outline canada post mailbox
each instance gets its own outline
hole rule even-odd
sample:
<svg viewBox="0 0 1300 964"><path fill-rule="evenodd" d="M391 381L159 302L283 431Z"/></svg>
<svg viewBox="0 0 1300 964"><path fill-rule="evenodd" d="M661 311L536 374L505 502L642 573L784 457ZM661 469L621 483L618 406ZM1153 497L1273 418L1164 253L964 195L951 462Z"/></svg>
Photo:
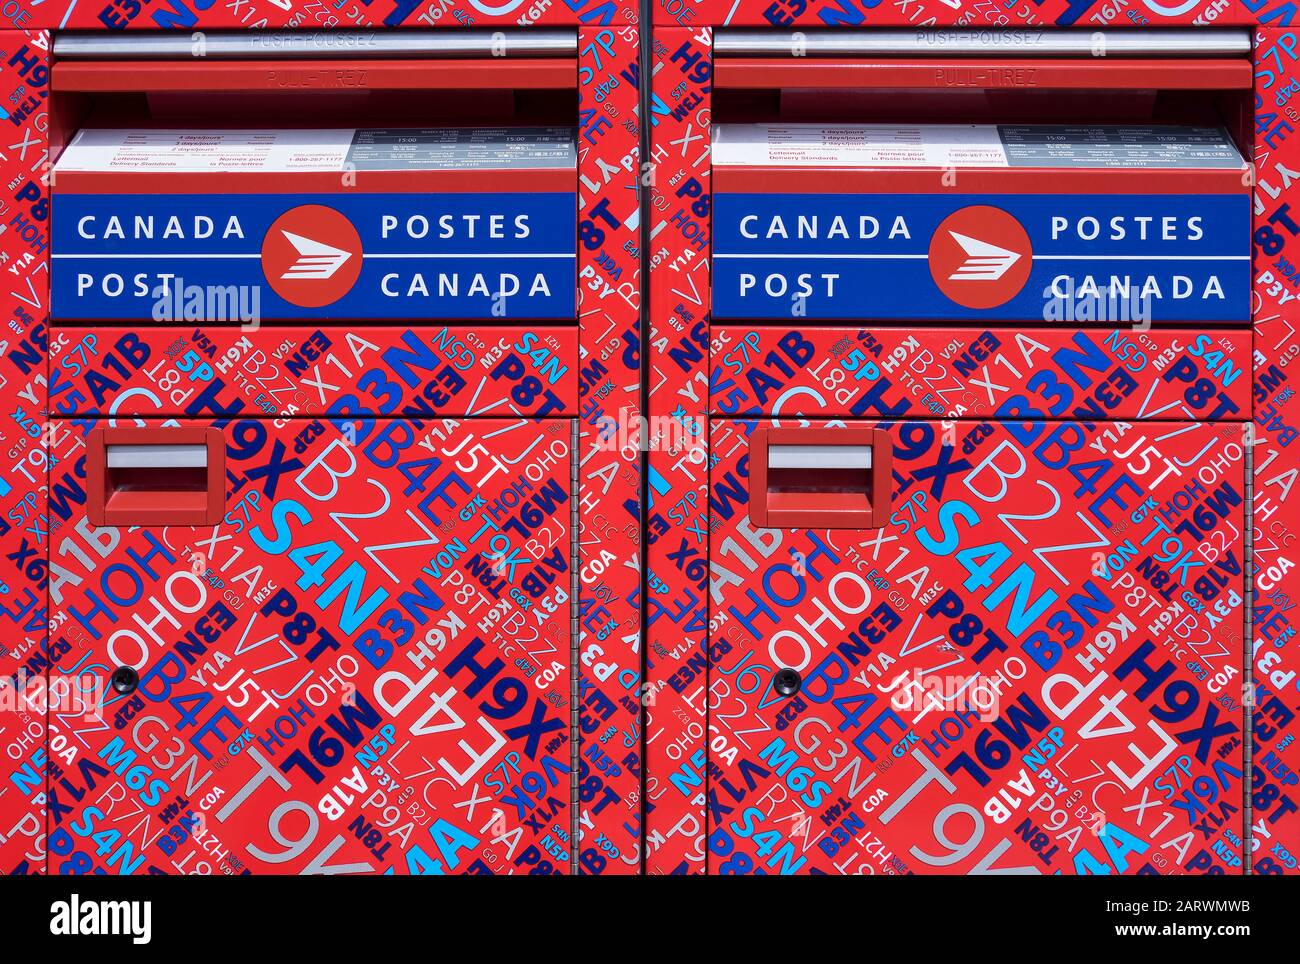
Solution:
<svg viewBox="0 0 1300 964"><path fill-rule="evenodd" d="M557 128L379 130L80 130L56 163L53 191L52 314L56 320L190 322L309 319L314 322L393 319L573 319L576 313L576 155L572 130Z"/></svg>
<svg viewBox="0 0 1300 964"><path fill-rule="evenodd" d="M1176 322L1198 321L1247 325L1250 307L1250 197L1244 162L1226 131L1218 127L1014 125L719 125L714 128L714 316L723 319L798 318L889 321Z"/></svg>

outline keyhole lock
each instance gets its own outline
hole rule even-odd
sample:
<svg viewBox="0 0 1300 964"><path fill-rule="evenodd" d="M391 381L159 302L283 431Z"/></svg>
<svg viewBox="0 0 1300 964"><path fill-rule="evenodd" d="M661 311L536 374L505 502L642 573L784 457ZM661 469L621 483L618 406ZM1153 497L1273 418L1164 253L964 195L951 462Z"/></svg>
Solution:
<svg viewBox="0 0 1300 964"><path fill-rule="evenodd" d="M139 673L131 666L119 666L113 671L110 680L113 690L122 695L127 695L135 691L139 683Z"/></svg>
<svg viewBox="0 0 1300 964"><path fill-rule="evenodd" d="M796 670L789 668L780 668L773 677L773 690L783 697L791 697L798 693L802 684L801 676Z"/></svg>

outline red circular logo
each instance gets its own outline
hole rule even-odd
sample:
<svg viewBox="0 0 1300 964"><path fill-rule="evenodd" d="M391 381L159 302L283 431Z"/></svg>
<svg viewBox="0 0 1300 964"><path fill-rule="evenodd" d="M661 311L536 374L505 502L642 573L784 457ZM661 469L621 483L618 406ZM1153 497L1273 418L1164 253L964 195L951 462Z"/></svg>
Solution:
<svg viewBox="0 0 1300 964"><path fill-rule="evenodd" d="M938 288L953 302L972 309L989 309L1005 304L1021 291L1028 279L1032 266L1032 248L1028 234L1016 218L1000 208L983 205L973 205L954 211L941 222L931 239L929 250L930 272Z"/></svg>
<svg viewBox="0 0 1300 964"><path fill-rule="evenodd" d="M343 297L355 284L362 266L362 246L358 232L348 218L333 208L321 205L302 205L284 212L272 223L265 236L261 252L263 272L272 289L283 299L299 307L314 308L329 305Z"/></svg>

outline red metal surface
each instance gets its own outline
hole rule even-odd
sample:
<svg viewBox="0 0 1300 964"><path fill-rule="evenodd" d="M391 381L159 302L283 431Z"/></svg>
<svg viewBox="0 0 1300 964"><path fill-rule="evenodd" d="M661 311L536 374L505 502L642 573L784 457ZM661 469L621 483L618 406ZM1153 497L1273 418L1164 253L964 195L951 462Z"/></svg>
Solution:
<svg viewBox="0 0 1300 964"><path fill-rule="evenodd" d="M114 328L59 325L59 344L51 348L51 411L58 415L191 416L199 412L281 418L363 412L380 403L388 415L493 416L508 412L535 417L575 416L578 410L579 372L576 363L580 333L576 326L487 326L423 325L403 327L363 325L351 330L295 326ZM375 388L402 386L400 401L390 394L378 399L359 382L371 370L383 373L384 386L372 375ZM545 386L539 391L532 381L541 374Z"/></svg>
<svg viewBox="0 0 1300 964"><path fill-rule="evenodd" d="M894 509L887 527L874 531L754 527L743 495L753 438L769 421L718 420L711 422L710 746L678 766L672 782L679 797L702 790L708 801L709 873L1038 873L1241 873L1244 828L1242 674L1244 477L1243 424L879 422L894 444ZM772 679L781 667L802 674L802 689L787 697L773 691ZM1186 552L1196 574L1184 584L1166 568ZM1213 541L1216 562L1205 562L1197 544ZM1190 474L1220 461L1208 484Z"/></svg>
<svg viewBox="0 0 1300 964"><path fill-rule="evenodd" d="M714 189L732 172L712 169L706 150L714 86L708 29L659 28L655 144L660 163L652 231L662 272L652 278L652 390L662 399L654 411L687 434L713 411L709 476L707 506L694 467L681 450L651 458L652 520L666 549L650 559L664 601L650 606L653 680L670 707L654 714L647 755L651 773L676 766L674 777L656 786L651 870L666 872L950 873L1010 865L1046 872L1240 873L1245 864L1241 747L1244 740L1242 506L1250 332L1133 330L1096 323L1079 328L887 326L870 317L838 325L709 323L709 214ZM1143 664L1197 689L1197 713L1215 718L1219 743L1200 747L1192 765L1206 767L1205 799L1181 797L1190 787L1121 787L1118 793L1165 799L1173 816L1133 827L1097 793L1096 773L1123 756L1101 733L1065 719L1047 794L1021 772L985 785L961 764L944 774L910 715L894 728L885 688L905 673L936 673L965 649L890 617L844 617L824 591L860 580L894 612L973 615L1012 651L1035 631L1004 624L996 574L982 589L948 568L967 546L963 533L955 556L913 543L915 532L979 490L1020 535L976 526L968 562L1033 558L1028 569L1107 599L1106 606L1161 614L1115 650L1130 677ZM842 532L773 531L752 525L746 507L750 432L761 425L799 425L818 417L867 419L894 437L894 511L886 529L845 538ZM1092 529L1081 521L1090 497L1078 495L1066 448L1107 474L1147 473L1120 483L1130 498L1149 497L1178 520L1200 486L1223 485L1223 511L1186 550L1223 580L1218 609L1173 629L1167 618L1187 615L1158 599L1155 571L1094 574L1110 547L1141 534L1137 510ZM799 636L809 644L805 692L784 700L771 689L776 669L802 660L766 649ZM1030 659L1026 675L998 680L999 701L1037 699L1042 666ZM683 563L693 534L708 531L712 572L707 589ZM1104 348L1109 370L1084 375L1071 361L1076 334ZM679 25L701 8L714 23L755 24L758 11L742 6L680 8ZM852 192L841 171L804 172L805 190ZM1073 542L1073 524L1097 547L1072 560L1052 547ZM1155 829L1173 819L1190 849L1168 850ZM782 9L781 24L816 25L826 11ZM1157 723L1160 714L1134 705L1134 733ZM844 19L887 25L897 11L883 9ZM953 734L953 756L991 717ZM903 172L895 190L935 190ZM735 619L737 609L753 618L758 640ZM696 388L707 368L711 389L707 406ZM1047 464L1048 439L1070 440ZM1101 185L1087 173L1076 186L1083 195ZM1064 648L1043 663L1085 658ZM946 822L957 812L969 814L960 833ZM1142 457L1129 446L1145 438L1155 448ZM1166 488L1187 471L1188 494ZM1036 190L1058 188L1061 178L1039 179ZM794 192L800 175L782 172ZM1274 699L1274 720L1288 719Z"/></svg>
<svg viewBox="0 0 1300 964"><path fill-rule="evenodd" d="M1288 369L1298 352L1292 190L1295 115L1287 93L1296 81L1294 33L1282 26L1257 29L1255 335L1215 333L1212 351L1222 352L1214 364L1194 352L1196 332L1133 332L1095 334L1112 351L1112 335L1128 339L1114 371L1078 390L1074 403L1104 405L1103 397L1116 399L1084 433L1115 457L1116 420L1133 420L1128 432L1180 434L1151 443L1187 471L1221 473L1235 483L1240 467L1228 448L1252 446L1257 494L1253 523L1232 507L1190 551L1218 574L1242 563L1234 530L1253 524L1256 561L1254 638L1234 649L1228 634L1240 618L1178 631L1133 619L1154 650L1131 634L1100 662L1074 648L1061 659L1082 680L1082 654L1106 672L1119 668L1067 718L1066 736L1079 740L1069 755L1049 728L1051 799L1018 796L1019 774L980 786L973 769L946 766L964 752L988 776L980 761L980 735L986 750L1010 720L975 719L937 761L915 757L916 747L895 757L873 731L841 733L829 711L806 695L774 703L760 669L762 645L709 625L718 605L708 602L712 590L730 602L750 588L762 591L762 580L708 586L709 545L735 564L734 548L721 548L729 537L763 565L806 565L829 534L815 530L773 534L745 526L743 512L724 521L709 507L709 475L740 471L746 419L778 411L783 424L801 416L879 418L910 453L920 448L916 440L928 424L937 441L916 458L899 461L905 479L941 465L948 425L957 448L947 458L979 458L1009 439L1013 422L993 416L1010 397L1040 411L1048 402L1029 381L1047 371L1059 382L1068 377L1054 354L1066 346L1059 331L893 331L867 323L826 330L791 326L814 347L807 364L768 364L781 342L765 327L709 326L708 229L712 174L707 153L712 65L709 26L910 26L910 7L885 5L861 10L850 4L773 6L765 0L659 4L659 69L652 77L650 410L642 414L636 401L640 344L635 214L637 186L635 8L594 4L538 6L533 23L573 25L579 21L605 25L582 28L584 295L577 346L566 340L550 349L581 352L559 394L571 415L569 385L577 380L582 509L580 863L586 872L636 872L643 829L639 826L641 779L646 793L645 865L650 872L779 870L786 859L839 872L961 871L984 865L1129 872L1235 872L1234 836L1257 874L1294 873L1300 826L1294 799L1298 771L1295 723L1299 669L1289 611L1294 606L1294 395ZM140 533L100 535L97 543L69 522L82 510L70 504L87 423L47 417L50 412L223 416L236 407L266 401L259 353L280 350L276 333L139 332L159 360L182 337L184 351L217 345L213 359L230 358L222 390L183 398L169 368L119 370L105 356L88 359L85 330L51 332L44 321L45 223L49 215L44 181L48 35L14 30L0 33L7 110L18 141L0 158L12 196L1 249L10 283L0 292L9 331L0 376L0 396L12 410L1 486L0 561L5 600L0 604L0 668L8 679L79 664L102 680L108 667L87 658L95 644L63 636L65 613L48 634L46 577L52 562L66 591L67 568L96 553L107 537L148 552ZM87 824L96 797L115 799L112 785L75 782L103 762L100 722L52 717L58 732L48 739L44 702L8 703L0 716L0 739L8 752L0 772L0 870L55 873L100 866L115 858L114 870L130 862L116 850L94 854L59 834L72 820ZM1284 9L1228 5L1127 9L1058 1L1012 9L992 6L928 11L938 25L996 29L1041 24L1090 29L1128 24L1135 15L1155 26L1191 23L1197 17L1216 25L1286 22ZM1102 785L1135 757L1126 740L1146 753L1143 742L1174 713L1173 687L1196 702L1192 727L1217 707L1217 726L1253 724L1253 770L1234 784L1233 736L1214 740L1203 762L1200 743L1187 744L1188 764L1149 791ZM234 847L203 820L148 851L150 863L221 872L233 862L266 870L241 852L251 841L267 842L264 819L277 774L266 775L248 805L228 816ZM98 9L66 3L12 11L14 26L154 29L240 27L241 14L231 6ZM363 374L385 371L368 348L356 354L355 332L326 331L332 349L291 378L303 414L327 420L332 399L356 393L360 419L373 419L379 400L355 390ZM390 4L320 14L267 7L266 25L344 27L353 24L456 26L465 12ZM510 839L476 845L497 859L467 864L472 850L444 834L401 847L406 868L459 872L467 867L509 868ZM799 794L820 795L814 780L805 790L791 791L808 760L814 777L827 760L872 775L873 787L814 811ZM647 492L649 544L641 548L634 509L641 497L634 448L607 443L647 415L652 446ZM827 568L823 556L811 559L825 578L896 559L900 541L915 537L876 533L849 548L856 553ZM1074 477L1051 469L1012 482L1011 504L993 506L997 513L1037 513L1043 482L1060 487ZM1118 613L1141 613L1157 592L1146 577L1122 571L1119 594L1103 591ZM138 730L139 718L123 725L143 754L179 746L189 756L180 715L156 733ZM1131 734L1083 733L1077 722L1112 704L1136 727ZM889 386L850 384L853 351L878 363L890 358ZM436 415L485 414L472 384L432 404ZM1229 435L1239 416L1193 425L1214 411L1221 396L1242 412L1252 411L1253 436ZM1041 701L1042 675L1037 663L1003 695L1023 708L1025 698ZM942 641L908 640L911 667L962 650ZM747 756L752 730L768 727L785 738L783 752ZM460 336L476 363L507 347L508 336L479 331L481 345ZM1242 396L1245 382L1224 382L1222 365L1255 359L1252 402ZM878 685L884 676L870 675L893 644L868 643L854 671ZM1047 535L1009 542L1018 559L1040 568ZM1243 693L1215 681L1245 664L1248 649L1257 685ZM424 333L396 326L367 332L381 354L403 335ZM340 862L377 861L365 840L344 840ZM140 803L111 815L119 824L172 811ZM473 11L476 22L513 25L524 9ZM1247 785L1254 810L1249 836L1231 810ZM1012 798L1034 818L1026 829L1021 821L997 823L998 808L1012 809ZM269 666L247 651L228 669L249 676ZM434 388L426 379L402 391L402 406L423 404L416 397ZM326 862L304 854L273 869L321 869ZM276 404L264 423L273 436L293 417ZM285 334L291 356L314 337L304 329ZM540 848L515 870L557 865ZM857 744L896 762L875 772ZM1093 833L1109 816L1137 814L1115 830ZM640 760L640 701L645 701L647 760ZM1102 384L1131 377L1137 389L1116 394ZM942 476L950 487L973 480L968 469ZM237 790L245 770L212 778ZM1074 569L1052 560L1072 579L1089 578L1081 561ZM952 862L937 868L915 853L948 855ZM1228 576L1220 600L1240 591L1240 577ZM1193 444L1205 438L1221 447L1212 459ZM451 814L464 802L430 791ZM1152 485L1173 514L1176 492ZM752 359L739 351L752 336L762 348ZM644 604L649 632L638 639L638 609ZM1205 396L1197 384L1217 371L1215 390ZM454 704L471 720L482 714L474 703ZM909 569L924 557L921 548L893 571ZM910 480L912 491L934 484L935 475ZM1001 450L1031 459L1037 445ZM640 569L647 568L648 598L639 598ZM964 815L978 834L947 825ZM776 826L777 836L755 837L751 828ZM939 607L929 621L940 620L942 593L923 604ZM933 563L936 574L954 566L952 556ZM1200 821L1189 830L1181 822L1201 807ZM744 811L758 799L765 823ZM1150 685L1147 671L1165 674L1164 685ZM245 548L238 537L221 538L224 547ZM1034 773L1029 784L1037 791L1049 778ZM752 789L734 775L740 759ZM642 643L650 677L639 676ZM185 559L166 578L184 579ZM1170 78L1194 90L1199 78ZM786 750L800 757L780 771ZM47 807L46 780L58 799ZM1026 338L1047 348L1026 352ZM975 367L957 374L954 359ZM1149 363L1134 371L1134 352Z"/></svg>
<svg viewBox="0 0 1300 964"><path fill-rule="evenodd" d="M95 562L86 567L61 556L50 589L56 658L50 679L76 678L80 700L50 714L51 737L78 747L83 763L51 775L49 843L53 872L194 872L566 873L571 848L569 807L571 422L484 418L456 423L365 418L292 421L281 427L250 419L183 425L198 433L215 428L226 450L223 517L214 525L92 529L70 487L80 483L80 463L60 485L69 541L95 540ZM136 668L142 681L133 694L113 690L107 679L120 666ZM141 780L119 797L112 774L133 767ZM486 794L472 815L457 807L469 787ZM141 748L156 739L178 753L160 762ZM55 431L80 437L94 422L61 422ZM164 815L138 826L125 816L144 808Z"/></svg>
<svg viewBox="0 0 1300 964"><path fill-rule="evenodd" d="M651 77L656 175L648 215L651 219L649 343L654 349L648 361L650 424L647 485L647 525L651 540L647 548L646 651L648 686L655 700L646 710L646 868L648 873L704 873L707 861L705 788L677 788L670 777L676 768L706 752L713 698L709 688L711 654L707 653L709 572L709 514L708 361L710 341L710 217L712 198L709 127L713 119L709 32L657 28L656 45L663 44Z"/></svg>
<svg viewBox="0 0 1300 964"><path fill-rule="evenodd" d="M1244 419L1251 410L1251 332L1238 329L1210 332L1176 329L1079 328L1065 321L1060 328L872 326L858 325L808 327L792 331L783 326L714 324L710 341L710 414L732 416L774 414L786 417L855 417L883 400L890 413L909 418L1005 418L1020 415L1043 417L1072 414L1076 417L1150 421ZM1201 397L1196 384L1213 375L1217 390ZM1101 369L1078 364L1084 357L1107 359Z"/></svg>
<svg viewBox="0 0 1300 964"><path fill-rule="evenodd" d="M571 27L610 34L637 26L639 6L626 0L571 0L559 5L517 0L491 5L480 2L452 5L426 0L378 0L368 5L287 8L271 4L252 13L246 9L196 4L188 0L165 0L155 8L124 0L114 0L93 10L70 0L59 0L55 9L38 6L17 10L11 19L14 27L31 29L148 30L173 29L253 29L254 20L258 29L286 28L304 31L325 31L363 28L462 29L469 27Z"/></svg>
<svg viewBox="0 0 1300 964"><path fill-rule="evenodd" d="M1247 653L1253 671L1251 801L1251 870L1258 875L1291 875L1300 872L1300 744L1296 738L1300 701L1300 646L1295 633L1294 610L1300 590L1296 540L1300 530L1300 505L1293 488L1300 471L1299 427L1292 367L1300 351L1300 280L1292 269L1300 227L1289 220L1297 198L1292 172L1300 162L1300 146L1292 134L1295 110L1286 93L1300 77L1293 57L1285 53L1296 38L1292 30L1269 28L1257 34L1257 70L1255 272L1256 276L1255 353L1252 433L1254 445L1254 632Z"/></svg>
<svg viewBox="0 0 1300 964"><path fill-rule="evenodd" d="M572 59L544 58L513 60L502 58L497 60L331 60L139 62L124 70L120 62L73 61L58 63L52 69L52 86L59 91L74 92L237 91L333 90L572 89L577 83L576 63Z"/></svg>
<svg viewBox="0 0 1300 964"><path fill-rule="evenodd" d="M4 293L9 330L0 381L18 430L8 437L0 537L6 553L0 665L7 689L0 727L10 763L0 780L0 867L18 873L85 872L87 858L114 871L323 871L335 851L352 869L421 871L636 873L640 858L639 569L619 561L638 556L639 471L626 428L637 422L638 352L636 30L626 18L619 27L579 27L580 114L579 319L557 326L402 324L357 328L299 326L216 329L205 326L46 327L48 34L2 33L10 116L25 142L2 159L15 201L1 245L12 272ZM245 567L254 497L268 512L284 511L292 465L328 446L333 470L369 451L386 464L355 473L323 511L321 532L337 532L345 556L328 564L387 581L383 547L398 542L407 511L435 511L428 489L442 472L488 471L506 457L520 460L475 489L475 498L516 500L518 493L494 493L495 482L569 490L572 458L581 487L552 517L527 512L537 531L509 565L496 542L452 561L436 559L473 522L473 511L420 539L431 547L390 550L403 593L438 568L445 604L403 651L382 655L408 633L389 618L357 641L330 612L338 598L316 607L290 579L285 585L298 603L292 635L308 622L342 649L309 687L317 724L329 718L346 728L380 704L362 688L370 709L350 700L357 666L380 686L370 658L390 658L383 722L363 748L372 758L343 792L342 849L305 770L306 808L319 818L321 852L278 853L269 814L295 795L274 790L285 771L253 778L262 792L217 819L243 783L237 768L221 766L186 807L142 797L108 810L117 790L96 776L100 734L124 735L120 753L141 757L188 737L186 720L164 705L156 733L114 694L107 718L97 707L111 668L60 633L75 616L61 610L48 636L47 575L52 564L65 602L79 579L126 573L94 551L72 583L63 581L85 532L100 546L149 553L149 529L91 528L84 516L86 438L103 415L131 425L137 415L221 420L236 476L259 437L268 445L269 474L230 480L233 513L208 530L210 568L197 573L211 598L269 628L254 638L208 614L187 628L222 668L202 675L196 698L209 699L215 718L257 712L260 686L284 693L275 666L304 666L285 635L257 611L283 587ZM518 724L482 709L516 703L523 689L549 700L558 766L532 760L529 736L462 789L442 768L489 727L537 726L531 697ZM446 627L464 624L492 650L464 657L509 663L477 697L455 696L439 710L455 654ZM409 734L427 712L465 722L411 739L432 751L427 764L408 751L399 765L386 734ZM193 554L152 557L151 571L175 587L194 582ZM400 441L419 424L428 428L400 468L374 433ZM539 606L519 580L544 556L554 562ZM396 671L439 682L398 710ZM110 851L84 850L72 824L119 836ZM526 436L537 455L559 443L571 451L540 468L512 445ZM514 566L516 586L488 607L475 568L496 586ZM582 503L578 555L570 555L570 510ZM372 515L381 485L395 501L388 515ZM568 726L575 711L581 752L569 759ZM217 725L208 740L231 738L219 755L246 738ZM534 795L536 773L556 780L556 793ZM240 682L224 693L210 684L228 670ZM143 677L168 657L150 651L140 671ZM352 826L362 807L377 808L381 817ZM445 458L435 449L453 435L457 454ZM569 6L541 19L576 22ZM144 814L150 830L140 836L132 814ZM51 484L57 492L53 514L42 495ZM568 638L578 644L581 662L569 660ZM479 838L471 857L460 831ZM528 416L551 414L540 432ZM87 686L59 686L84 672ZM400 781L413 764L419 786ZM470 188L443 178L438 190ZM537 190L536 177L509 186Z"/></svg>

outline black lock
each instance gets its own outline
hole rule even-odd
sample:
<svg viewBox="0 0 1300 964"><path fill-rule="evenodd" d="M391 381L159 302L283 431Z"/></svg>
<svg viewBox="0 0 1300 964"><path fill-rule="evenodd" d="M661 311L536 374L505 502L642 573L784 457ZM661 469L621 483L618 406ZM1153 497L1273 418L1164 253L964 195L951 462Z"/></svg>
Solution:
<svg viewBox="0 0 1300 964"><path fill-rule="evenodd" d="M139 673L131 666L119 666L113 672L110 679L113 690L122 695L127 695L135 691L139 683Z"/></svg>
<svg viewBox="0 0 1300 964"><path fill-rule="evenodd" d="M791 697L798 693L802 684L801 676L796 670L789 668L780 668L773 677L773 688L775 692L784 697Z"/></svg>

